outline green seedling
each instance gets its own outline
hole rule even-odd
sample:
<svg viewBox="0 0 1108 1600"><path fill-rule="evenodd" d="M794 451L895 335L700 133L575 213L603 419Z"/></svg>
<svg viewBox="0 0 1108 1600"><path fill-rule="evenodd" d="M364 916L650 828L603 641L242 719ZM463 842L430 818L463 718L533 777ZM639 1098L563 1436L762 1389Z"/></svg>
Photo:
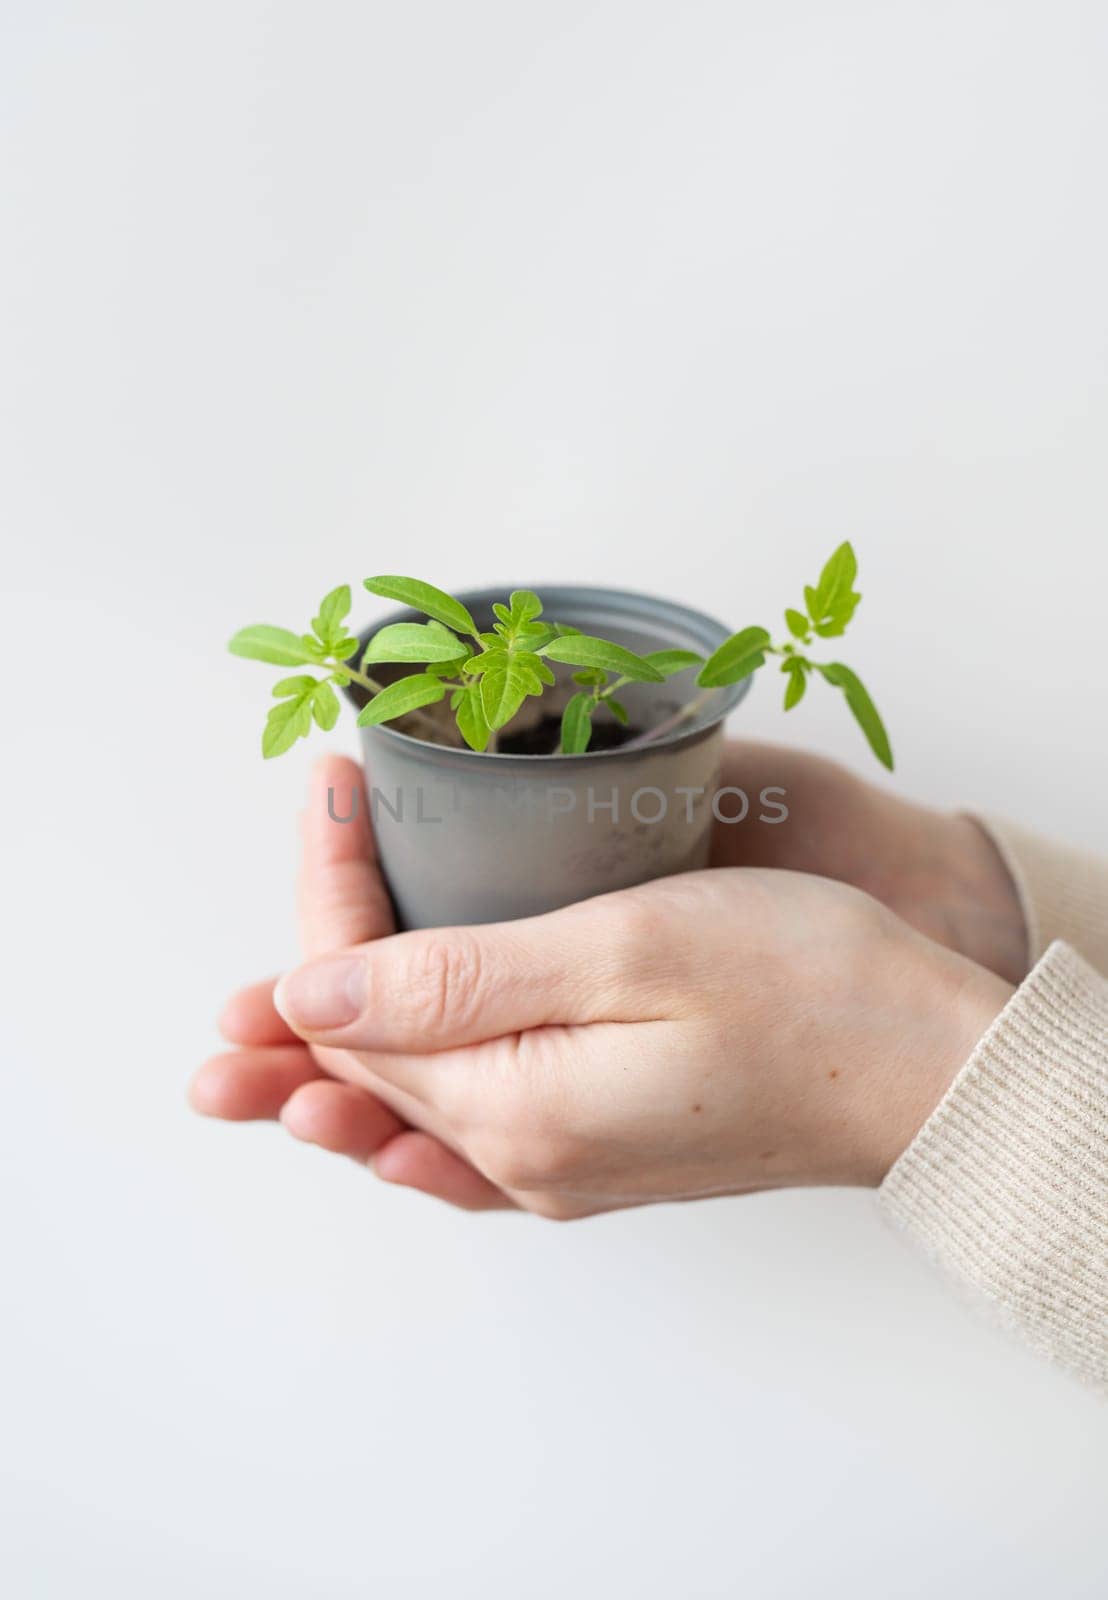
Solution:
<svg viewBox="0 0 1108 1600"><path fill-rule="evenodd" d="M815 663L803 652L814 638L842 635L861 597L852 591L857 565L850 544L843 544L826 564L817 587L805 589L806 612L786 611L790 639L776 646L764 628L747 628L731 637L707 661L690 650L663 650L644 655L545 617L541 599L529 590L514 591L506 604L495 604L492 631L481 631L462 602L419 579L383 575L363 580L367 591L421 613L428 621L391 624L375 632L356 664L359 642L346 623L352 605L350 586L339 586L324 598L307 634L261 624L240 630L229 643L231 653L282 667L312 668L281 679L272 690L279 703L269 711L261 743L264 757L280 756L316 725L329 731L340 715L336 690L356 682L370 697L357 718L360 727L411 717L413 729L440 739L444 727L430 711L445 702L464 743L476 752L494 752L498 733L512 722L528 699L540 697L557 682L551 663L573 666L576 689L563 710L558 753L579 754L588 750L596 715L603 713L626 725L629 716L617 693L630 682L659 683L699 665L698 684L707 691L734 683L760 669L770 654L782 656L787 711L800 701L813 672L841 690L879 760L892 768L890 743L872 701L856 676L841 663ZM646 744L697 713L709 697L708 693L689 702L680 713L631 742ZM373 674L373 667L408 663L416 670L384 686Z"/></svg>

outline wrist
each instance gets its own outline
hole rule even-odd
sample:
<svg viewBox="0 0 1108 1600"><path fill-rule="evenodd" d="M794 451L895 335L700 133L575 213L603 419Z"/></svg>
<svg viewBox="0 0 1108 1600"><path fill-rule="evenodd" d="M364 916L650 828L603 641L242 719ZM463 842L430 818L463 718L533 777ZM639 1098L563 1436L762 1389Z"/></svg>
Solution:
<svg viewBox="0 0 1108 1600"><path fill-rule="evenodd" d="M1014 986L981 966L932 944L908 978L902 1023L904 1048L896 1063L897 1070L886 1075L888 1093L873 1100L864 1183L876 1188L915 1138L946 1095L980 1041L1012 997Z"/></svg>
<svg viewBox="0 0 1108 1600"><path fill-rule="evenodd" d="M947 894L955 947L965 957L1011 984L1021 983L1030 967L1028 931L1018 892L1002 856L984 829L973 819L964 815L944 816Z"/></svg>

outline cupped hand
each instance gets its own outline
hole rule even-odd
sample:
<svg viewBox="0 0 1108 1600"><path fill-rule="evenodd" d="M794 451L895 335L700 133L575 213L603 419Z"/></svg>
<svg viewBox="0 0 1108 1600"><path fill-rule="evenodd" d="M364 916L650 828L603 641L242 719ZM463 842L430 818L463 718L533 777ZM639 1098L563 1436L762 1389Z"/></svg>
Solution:
<svg viewBox="0 0 1108 1600"><path fill-rule="evenodd" d="M629 1205L800 1184L877 1184L915 1134L1011 991L1004 981L924 938L861 892L811 876L759 869L723 869L667 879L518 922L400 934L310 962L280 980L275 1003L297 1036L338 1051L343 1075L403 1109L515 1203L545 1216L572 1217Z"/></svg>
<svg viewBox="0 0 1108 1600"><path fill-rule="evenodd" d="M722 781L755 796L765 787L784 789L790 813L786 823L717 824L712 863L719 866L755 865L834 878L870 893L920 932L1015 982L1026 970L1026 936L1014 890L993 845L974 823L905 802L823 759L773 745L728 745ZM370 1077L366 1065L344 1051L303 1044L276 1011L271 981L240 992L224 1012L223 1031L240 1049L209 1062L194 1082L192 1097L197 1109L230 1119L277 1116L294 1136L375 1165L381 1176L476 1210L512 1204L512 1196L469 1162L447 1121L396 1083ZM391 908L377 872L359 771L352 762L329 757L317 768L305 820L300 902L304 951L311 956L393 932ZM352 788L359 793L358 821L338 827L327 818L327 788L334 788L341 804ZM782 1181L777 1150L759 1157L758 1186ZM788 964L802 962L798 946Z"/></svg>
<svg viewBox="0 0 1108 1600"><path fill-rule="evenodd" d="M717 822L713 840L713 866L759 866L811 873L862 889L923 934L1018 985L1030 965L1027 934L1017 893L1002 859L984 830L967 816L943 812L908 801L832 762L799 749L749 742L726 745L721 782L746 794L751 809L742 822ZM719 809L736 816L742 803L736 797ZM789 813L785 821L759 821L760 813L776 819L783 805ZM774 791L764 809L758 798L766 788Z"/></svg>
<svg viewBox="0 0 1108 1600"><path fill-rule="evenodd" d="M287 1025L273 1005L274 980L268 979L236 992L224 1010L219 1027L233 1048L212 1058L197 1072L190 1087L190 1103L202 1114L229 1121L278 1120L293 1137L364 1163L381 1157L381 1175L469 1210L507 1207L512 1203L442 1142L408 1121L413 1102L399 1091L381 1097L366 1090L364 1075L355 1072L343 1051L307 1046ZM324 757L314 768L302 824L302 854L299 887L299 922L303 951L309 956L384 937L394 931L393 910L378 869L361 768L344 757ZM334 790L336 814L350 817L354 795L354 820L338 825L328 814L328 790Z"/></svg>

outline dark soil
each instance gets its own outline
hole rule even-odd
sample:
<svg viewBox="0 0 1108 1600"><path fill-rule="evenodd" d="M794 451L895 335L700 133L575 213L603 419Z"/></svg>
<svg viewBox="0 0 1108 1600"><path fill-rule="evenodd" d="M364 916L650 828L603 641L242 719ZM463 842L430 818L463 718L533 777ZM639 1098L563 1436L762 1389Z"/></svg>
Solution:
<svg viewBox="0 0 1108 1600"><path fill-rule="evenodd" d="M499 753L527 755L551 755L556 749L560 740L561 718L545 713L535 725L517 732L500 734L497 746ZM606 716L594 723L587 752L611 750L619 747L634 737L640 730L633 726L625 727Z"/></svg>

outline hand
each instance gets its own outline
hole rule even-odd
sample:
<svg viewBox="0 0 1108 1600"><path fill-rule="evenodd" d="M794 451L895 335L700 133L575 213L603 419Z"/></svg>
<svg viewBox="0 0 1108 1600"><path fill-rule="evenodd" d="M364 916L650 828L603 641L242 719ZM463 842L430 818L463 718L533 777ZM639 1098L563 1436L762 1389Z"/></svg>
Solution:
<svg viewBox="0 0 1108 1600"><path fill-rule="evenodd" d="M381 1175L466 1209L479 1210L509 1206L508 1198L439 1141L414 1128L404 1114L414 1108L402 1093L380 1098L343 1079L351 1074L344 1052L306 1046L285 1023L273 1005L274 979L244 988L231 999L220 1020L221 1032L237 1049L214 1056L196 1074L190 1087L190 1103L202 1114L230 1121L277 1119L296 1138L364 1163L378 1156ZM326 757L314 768L302 829L299 920L303 950L308 956L382 937L395 931L392 909L378 870L361 768L345 758ZM338 826L328 818L327 790L334 789L340 814L349 815L348 796L357 795L356 820Z"/></svg>
<svg viewBox="0 0 1108 1600"><path fill-rule="evenodd" d="M236 998L224 1022L227 1032L249 1048L209 1063L194 1084L194 1104L212 1114L235 1118L278 1114L292 1134L362 1160L373 1160L380 1175L477 1209L511 1202L511 1197L467 1160L464 1140L442 1111L343 1051L303 1050L272 1007L271 986L259 986ZM327 762L315 777L315 795L306 820L306 871L301 902L309 949L320 949L354 930L378 935L392 925L371 858L371 840L357 823L339 829L325 820L325 790L332 785L341 792L360 779L352 763ZM907 1142L988 1020L985 1013L998 1010L1007 994L1006 986L982 987L986 977L956 962L961 978L973 973L971 1027L958 1007L942 1021L956 1021L948 1048L928 1055L929 1072L895 1083L894 1114L885 1130L885 1155L897 1144L897 1116ZM763 1187L771 1182L824 1181L875 1181L882 1161L875 1155L853 1167L854 1179L833 1161L819 1177L814 1165L806 1179L795 1155L769 1144L757 1153L757 1171L736 1187ZM635 897L661 893L677 885L697 885L697 894L740 882L773 886L767 907L779 893L812 897L835 893L833 886L764 874L701 874L628 893ZM787 970L818 979L818 955L803 942L788 954ZM548 918L536 918L531 926L577 916L589 909L617 907L630 896L609 896ZM927 951L930 971L951 976L951 959L921 941L908 942L918 958ZM837 890L864 922L878 913L864 897ZM718 924L722 908L705 906L706 933L717 941L728 936ZM323 1067L357 1085L373 1085L376 1094L319 1076ZM912 936L892 918L884 918L901 943ZM918 1049L930 1046L929 1028L912 1035ZM845 1098L838 1092L827 1106L839 1118ZM827 1085L838 1084L844 1068L828 1067ZM390 945L409 948L411 940L429 938L407 934ZM594 1199L583 1210L627 1200ZM749 976L752 963L740 962L737 970ZM849 1076L857 1086L858 1073L852 1063ZM526 926L514 922L512 937ZM521 1191L517 1197L540 1209ZM785 1091L785 1080L777 1080L778 1093ZM765 826L764 835L784 832ZM721 832L724 843L736 836ZM801 1099L813 1104L808 1090Z"/></svg>
<svg viewBox="0 0 1108 1600"><path fill-rule="evenodd" d="M716 823L712 866L753 865L811 873L851 885L871 895L924 935L978 963L1013 984L1020 983L1030 967L1027 934L1015 887L997 850L983 830L968 817L945 813L907 801L831 762L797 749L745 742L727 744L721 783L743 789L751 800L751 815L741 824ZM767 785L784 790L790 817L783 823L758 823L757 797Z"/></svg>
<svg viewBox="0 0 1108 1600"><path fill-rule="evenodd" d="M545 1216L574 1217L628 1205L799 1184L877 1184L917 1131L1011 991L1003 981L919 935L866 895L810 876L756 869L726 869L672 878L520 922L402 934L312 962L282 979L274 999L299 1037L343 1052L342 1073L393 1104L399 1095L424 1127L517 1204Z"/></svg>

